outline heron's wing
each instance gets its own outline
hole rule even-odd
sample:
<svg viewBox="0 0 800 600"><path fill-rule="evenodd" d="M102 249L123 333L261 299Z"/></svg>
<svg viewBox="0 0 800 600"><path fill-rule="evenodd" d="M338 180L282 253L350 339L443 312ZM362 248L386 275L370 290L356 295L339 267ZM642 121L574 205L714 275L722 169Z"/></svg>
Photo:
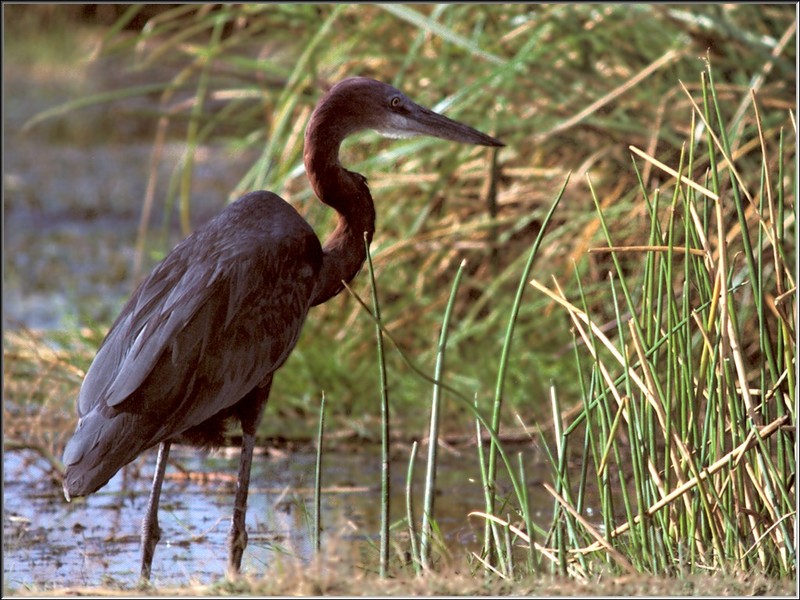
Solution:
<svg viewBox="0 0 800 600"><path fill-rule="evenodd" d="M308 299L318 265L319 243L310 227L283 201L272 195L251 200L248 195L227 209L222 215L178 245L138 288L118 317L87 373L79 398L79 414L84 415L99 405L118 407L130 399L144 405L155 403L186 402L190 384L210 385L231 404L281 364L293 347L308 308Z"/></svg>
<svg viewBox="0 0 800 600"><path fill-rule="evenodd" d="M79 395L79 423L64 451L64 488L69 495L84 495L99 489L122 467L148 447L181 434L230 409L257 386L266 384L275 370L285 361L299 337L322 260L322 249L311 227L286 203L272 193L258 192L246 195L175 248L133 294L110 331L86 375Z"/></svg>
<svg viewBox="0 0 800 600"><path fill-rule="evenodd" d="M211 299L218 286L210 280L203 282L200 271L190 263L186 253L176 249L138 288L122 311L97 354L86 376L80 393L79 413L84 414L99 402L111 406L116 406L127 398L139 387L178 332L195 319L202 306Z"/></svg>

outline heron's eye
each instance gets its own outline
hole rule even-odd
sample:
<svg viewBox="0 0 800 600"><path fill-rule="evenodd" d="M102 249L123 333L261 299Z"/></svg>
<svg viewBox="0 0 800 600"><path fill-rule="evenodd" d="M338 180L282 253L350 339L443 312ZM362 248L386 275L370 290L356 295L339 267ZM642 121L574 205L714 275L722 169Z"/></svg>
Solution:
<svg viewBox="0 0 800 600"><path fill-rule="evenodd" d="M400 106L402 102L401 98L398 96L393 96L390 101L390 105L392 108L396 108Z"/></svg>

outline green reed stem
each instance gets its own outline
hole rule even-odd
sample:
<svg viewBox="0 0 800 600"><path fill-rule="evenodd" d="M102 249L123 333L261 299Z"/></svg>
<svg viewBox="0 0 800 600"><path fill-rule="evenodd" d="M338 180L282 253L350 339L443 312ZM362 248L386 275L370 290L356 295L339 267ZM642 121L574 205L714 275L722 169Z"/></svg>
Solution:
<svg viewBox="0 0 800 600"><path fill-rule="evenodd" d="M390 504L390 471L389 448L390 422L387 378L383 344L383 335L377 289L369 245L366 234L364 240L372 293L372 298L376 323L376 331L381 397L381 514L380 537L380 577L385 578L387 574L389 549Z"/></svg>
<svg viewBox="0 0 800 600"><path fill-rule="evenodd" d="M415 461L418 449L418 442L415 440L412 445L409 461L406 480L406 505L407 521L410 544L411 561L416 574L419 575L422 573L422 566L415 523L416 523L413 507L413 476Z"/></svg>
<svg viewBox="0 0 800 600"><path fill-rule="evenodd" d="M434 506L439 424L439 414L442 391L442 387L434 383L431 409L428 445L428 458L424 496L421 539L421 557L423 569L430 569L430 552L432 544L432 530L431 523L434 519ZM445 309L439 341L434 376L437 382L442 380L450 320L458 289L466 262L462 260L455 277L448 302Z"/></svg>
<svg viewBox="0 0 800 600"><path fill-rule="evenodd" d="M514 331L521 306L523 294L528 285L528 281L532 267L548 225L561 199L570 179L569 173L542 223L541 227L532 247L521 277L510 315L502 349L496 384L491 425L492 431L495 435L499 434L504 389L506 378L506 372L511 355L511 347ZM498 445L493 437L489 449L487 476L485 483L485 493L486 513L493 516L495 508L496 480ZM488 519L485 528L484 554L491 565L490 538L490 525Z"/></svg>
<svg viewBox="0 0 800 600"><path fill-rule="evenodd" d="M317 447L315 469L314 502L314 506L313 543L315 552L319 553L320 549L321 527L321 484L323 443L325 400L325 396L323 391L320 406L319 423L317 439Z"/></svg>

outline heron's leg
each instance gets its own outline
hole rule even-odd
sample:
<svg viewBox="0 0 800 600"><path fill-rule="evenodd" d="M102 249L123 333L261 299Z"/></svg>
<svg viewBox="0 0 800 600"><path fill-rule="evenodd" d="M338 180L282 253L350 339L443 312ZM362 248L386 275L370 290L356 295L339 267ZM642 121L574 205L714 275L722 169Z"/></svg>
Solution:
<svg viewBox="0 0 800 600"><path fill-rule="evenodd" d="M170 441L160 443L155 472L147 509L142 522L141 532L142 548L141 581L149 581L153 557L156 545L160 539L161 531L158 524L158 507L170 446Z"/></svg>
<svg viewBox="0 0 800 600"><path fill-rule="evenodd" d="M252 460L255 443L255 434L268 398L271 385L271 378L266 384L251 391L239 404L240 409L238 413L241 420L243 434L236 494L229 538L229 555L228 574L234 576L239 573L244 550L247 544L246 519L246 511Z"/></svg>

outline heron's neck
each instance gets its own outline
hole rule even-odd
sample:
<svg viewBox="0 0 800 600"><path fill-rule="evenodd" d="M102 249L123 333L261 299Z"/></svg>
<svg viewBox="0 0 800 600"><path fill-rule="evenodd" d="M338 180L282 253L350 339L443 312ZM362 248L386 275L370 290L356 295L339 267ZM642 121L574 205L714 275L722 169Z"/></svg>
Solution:
<svg viewBox="0 0 800 600"><path fill-rule="evenodd" d="M339 293L343 288L342 281L349 283L362 267L366 257L364 236L371 242L375 227L375 212L373 202L364 178L360 175L346 170L339 164L338 153L341 140L334 134L315 131L312 125L307 132L304 156L306 171L313 189L320 200L338 211L338 221L333 233L327 238L323 246L323 261L312 299L312 305L320 304Z"/></svg>

